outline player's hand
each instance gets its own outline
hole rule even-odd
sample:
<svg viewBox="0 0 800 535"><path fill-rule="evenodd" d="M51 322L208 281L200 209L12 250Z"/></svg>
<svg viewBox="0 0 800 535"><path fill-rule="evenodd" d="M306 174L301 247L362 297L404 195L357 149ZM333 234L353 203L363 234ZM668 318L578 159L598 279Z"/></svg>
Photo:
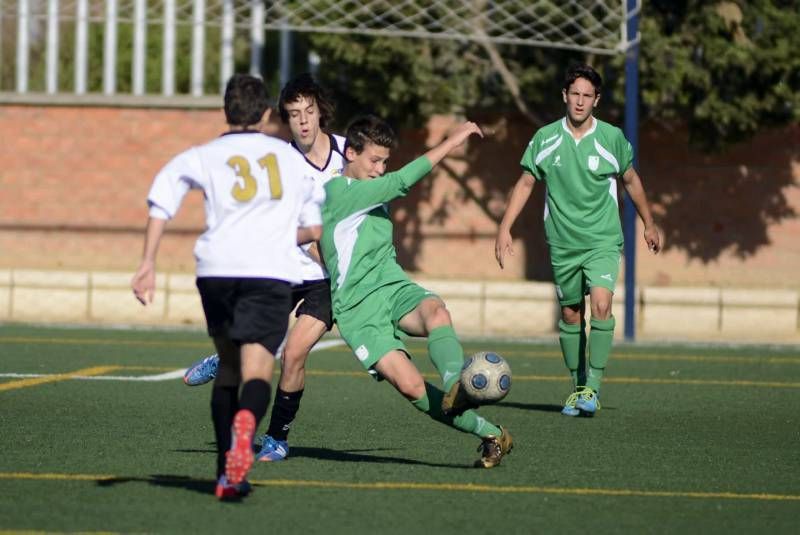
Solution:
<svg viewBox="0 0 800 535"><path fill-rule="evenodd" d="M652 253L657 254L661 250L663 246L663 242L660 231L656 225L652 225L645 228L644 231L644 238L647 244L648 248Z"/></svg>
<svg viewBox="0 0 800 535"><path fill-rule="evenodd" d="M450 134L449 138L454 142L456 146L461 145L471 134L476 134L483 138L484 134L477 124L470 121L459 124Z"/></svg>
<svg viewBox="0 0 800 535"><path fill-rule="evenodd" d="M499 229L496 237L495 246L495 257L501 269L504 269L504 264L505 254L507 253L514 257L515 254L512 245L513 241L510 232L503 229Z"/></svg>
<svg viewBox="0 0 800 535"><path fill-rule="evenodd" d="M133 292L138 301L144 305L152 303L155 290L155 265L151 262L143 262L140 265L133 277L131 284Z"/></svg>

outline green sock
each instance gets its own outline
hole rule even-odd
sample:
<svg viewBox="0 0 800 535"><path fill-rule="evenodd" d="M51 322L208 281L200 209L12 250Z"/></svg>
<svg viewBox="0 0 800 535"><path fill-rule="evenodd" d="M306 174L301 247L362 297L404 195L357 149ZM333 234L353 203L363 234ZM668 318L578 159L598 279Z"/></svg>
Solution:
<svg viewBox="0 0 800 535"><path fill-rule="evenodd" d="M444 415L441 410L441 403L444 396L443 392L431 384L426 382L426 394L421 398L411 402L418 410L427 414L433 419L444 424L464 432L475 435L480 437L493 436L499 437L502 432L500 428L485 419L472 410L468 410L456 417Z"/></svg>
<svg viewBox="0 0 800 535"><path fill-rule="evenodd" d="M434 365L442 378L445 391L449 391L450 387L459 379L461 369L464 363L464 356L463 349L452 326L447 325L431 330L428 337L428 348L429 356Z"/></svg>
<svg viewBox="0 0 800 535"><path fill-rule="evenodd" d="M591 319L590 324L591 328L589 336L590 357L586 385L596 391L599 391L600 385L611 351L615 325L615 320L612 315L608 320Z"/></svg>
<svg viewBox="0 0 800 535"><path fill-rule="evenodd" d="M585 358L586 336L583 321L579 324L569 324L559 319L559 340L565 364L569 371L573 382L573 386L577 387L582 380L579 376L579 370L581 363Z"/></svg>

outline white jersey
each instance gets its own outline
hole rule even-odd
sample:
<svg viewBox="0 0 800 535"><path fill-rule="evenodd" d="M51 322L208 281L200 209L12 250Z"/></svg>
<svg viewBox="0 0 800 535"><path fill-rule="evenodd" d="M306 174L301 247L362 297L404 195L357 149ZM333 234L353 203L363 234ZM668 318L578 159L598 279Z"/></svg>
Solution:
<svg viewBox="0 0 800 535"><path fill-rule="evenodd" d="M307 159L305 161L308 168L308 172L314 177L315 182L322 186L333 177L341 174L345 163L344 152L345 138L341 136L330 134L331 146L327 162L322 168L318 167ZM302 275L304 280L311 281L329 278L327 270L323 267L307 252L310 245L305 245L297 248L297 256L302 266ZM289 144L300 154L302 154L300 150L293 141Z"/></svg>
<svg viewBox="0 0 800 535"><path fill-rule="evenodd" d="M272 278L293 283L302 282L301 267L297 255L297 227L321 225L320 207L325 197L324 191L309 171L306 161L284 141L261 133L249 132L228 132L206 144L192 148L175 157L156 175L148 197L151 217L169 219L175 216L188 189L203 189L207 229L198 239L194 250L198 277L249 277Z"/></svg>

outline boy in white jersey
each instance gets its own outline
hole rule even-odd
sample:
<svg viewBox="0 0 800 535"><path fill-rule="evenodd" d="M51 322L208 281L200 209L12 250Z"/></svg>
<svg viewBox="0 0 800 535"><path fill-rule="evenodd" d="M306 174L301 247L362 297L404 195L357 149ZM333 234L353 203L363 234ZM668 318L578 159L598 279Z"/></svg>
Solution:
<svg viewBox="0 0 800 535"><path fill-rule="evenodd" d="M332 326L330 283L327 272L321 264L316 244L311 243L295 249L300 262L303 282L292 287L292 306L296 308L297 320L289 332L281 356L281 374L267 431L262 440L261 449L256 457L260 461L279 461L285 459L289 452L288 437L290 427L296 416L304 390L305 364L311 349ZM288 124L292 137L291 146L305 158L308 173L321 185L340 173L344 165L344 138L323 131L333 119L334 105L323 88L308 74L302 74L287 83L281 92L278 107L282 122ZM213 379L219 360L216 354L194 363L187 371L184 380L188 386L197 386Z"/></svg>
<svg viewBox="0 0 800 535"><path fill-rule="evenodd" d="M441 423L481 438L481 457L476 463L477 467L492 468L513 448L513 441L508 431L489 422L470 409L458 381L463 362L463 350L453 328L449 312L440 298L411 281L397 262L393 239L393 227L387 203L404 195L440 161L473 134L483 135L476 124L469 122L459 125L445 141L397 171L383 175L387 160L395 143L394 133L386 123L372 115L354 120L347 130L345 154L347 161L343 175L333 179L325 185L327 200L323 207L323 237L320 243L325 263L331 275L333 312L339 331L364 368L377 379L385 379L416 408ZM401 338L400 333L428 338L428 355L442 377L444 392L426 381L412 362Z"/></svg>
<svg viewBox="0 0 800 535"><path fill-rule="evenodd" d="M142 261L131 283L135 296L145 305L152 302L155 286L155 263L158 247L167 221L175 216L188 189L201 189L204 193L207 228L196 243L197 282L209 331L221 360L212 393L211 407L218 451L216 496L221 499L237 498L249 492L246 476L253 462L252 441L257 426L268 407L274 355L286 333L292 297L291 284L301 282L297 244L318 240L321 234L320 206L324 200L324 190L308 175L305 160L284 141L263 134L258 127L270 114L264 83L250 75L234 75L225 90L225 113L230 129L220 137L175 156L156 176L147 199L150 209Z"/></svg>
<svg viewBox="0 0 800 535"><path fill-rule="evenodd" d="M593 112L599 101L602 79L589 65L578 65L567 70L562 95L567 108L565 117L538 130L526 149L521 162L523 171L512 191L505 214L499 226L495 246L495 256L502 269L506 252L513 255L510 230L530 195L537 180L546 184L544 225L561 312L559 337L563 358L572 378L573 390L561 413L568 416L593 415L599 407L598 394L612 346L615 320L611 312L612 300L618 273L623 236L618 212L616 180L620 177L644 224L644 238L651 252L658 253L662 246L660 234L654 222L640 177L633 167L632 147L619 129L594 117ZM588 362L586 358L585 294L590 296L591 311Z"/></svg>

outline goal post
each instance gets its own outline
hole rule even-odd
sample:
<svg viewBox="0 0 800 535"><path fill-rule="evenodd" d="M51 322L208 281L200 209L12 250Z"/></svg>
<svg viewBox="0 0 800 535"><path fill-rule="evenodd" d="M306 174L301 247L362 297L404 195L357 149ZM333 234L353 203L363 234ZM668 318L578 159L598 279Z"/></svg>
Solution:
<svg viewBox="0 0 800 535"><path fill-rule="evenodd" d="M234 67L235 42L250 42L250 72L261 71L265 31L349 34L448 40L569 50L590 54L625 55L626 75L625 132L636 153L638 138L638 21L642 0L127 0L0 0L0 102L50 102L56 94L61 102L78 99L83 102L98 101L98 90L116 104L154 102L169 106L181 101L189 105L218 106L217 99L203 98L206 93L220 94ZM627 195L624 214L625 250L625 338L634 338L635 282L635 211ZM127 81L127 72L119 76L120 28L131 34L130 90L116 86L118 77ZM146 85L147 62L154 60L147 40L154 41L158 35L161 59L160 96ZM102 36L102 85L98 84L96 72L90 85L90 42L97 56L97 37ZM179 94L176 87L176 62L186 63L191 62L188 89ZM71 59L64 64L59 50L70 49ZM32 77L45 80L37 84L29 83Z"/></svg>
<svg viewBox="0 0 800 535"><path fill-rule="evenodd" d="M638 27L641 0L344 0L276 0L268 5L265 16L265 28L273 30L349 34L470 41L571 50L604 55L625 54L626 93L625 110L625 134L638 155L638 46L640 38ZM624 335L629 341L635 338L636 285L635 281L636 235L636 212L630 196L624 195L623 230L625 238L625 304Z"/></svg>

